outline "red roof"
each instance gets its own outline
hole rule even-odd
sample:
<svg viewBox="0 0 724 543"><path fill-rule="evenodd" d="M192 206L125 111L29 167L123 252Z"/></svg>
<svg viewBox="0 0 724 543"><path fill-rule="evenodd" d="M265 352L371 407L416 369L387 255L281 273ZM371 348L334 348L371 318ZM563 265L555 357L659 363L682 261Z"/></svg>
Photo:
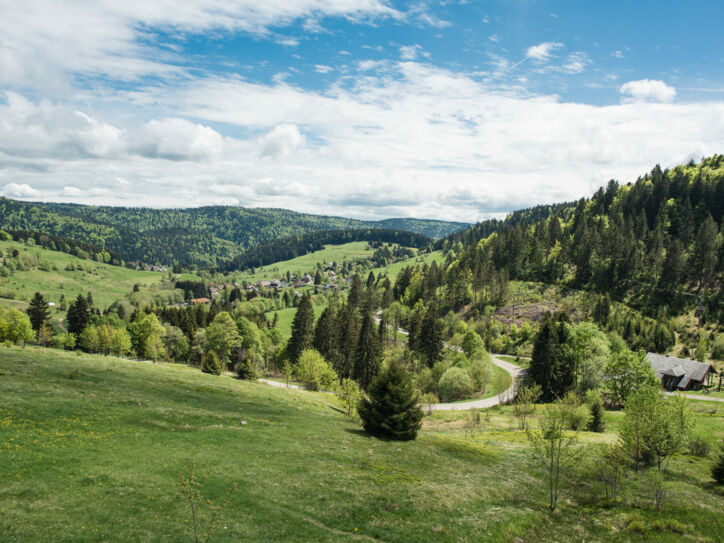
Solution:
<svg viewBox="0 0 724 543"><path fill-rule="evenodd" d="M193 303L210 303L210 301L212 301L205 297L200 298L194 299L189 300Z"/></svg>

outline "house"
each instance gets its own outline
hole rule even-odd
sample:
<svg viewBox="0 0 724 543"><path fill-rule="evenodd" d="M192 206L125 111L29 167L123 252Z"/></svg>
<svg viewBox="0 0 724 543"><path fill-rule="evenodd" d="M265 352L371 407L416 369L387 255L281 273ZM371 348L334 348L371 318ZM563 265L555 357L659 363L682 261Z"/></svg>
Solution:
<svg viewBox="0 0 724 543"><path fill-rule="evenodd" d="M203 297L201 298L191 299L190 302L193 303L198 303L207 304L211 302L211 300L205 297Z"/></svg>
<svg viewBox="0 0 724 543"><path fill-rule="evenodd" d="M676 390L686 390L699 389L703 386L710 386L713 382L713 376L717 373L713 366L709 364L699 362L666 355L657 354L648 352L646 358L652 366L664 389L671 391Z"/></svg>

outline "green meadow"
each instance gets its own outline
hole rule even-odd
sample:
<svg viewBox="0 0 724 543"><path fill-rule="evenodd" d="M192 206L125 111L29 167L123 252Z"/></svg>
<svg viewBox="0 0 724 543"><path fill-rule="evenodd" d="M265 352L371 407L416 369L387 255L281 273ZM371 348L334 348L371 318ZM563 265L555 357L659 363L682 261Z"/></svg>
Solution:
<svg viewBox="0 0 724 543"><path fill-rule="evenodd" d="M669 494L662 513L654 509L646 478L638 475L627 483L623 503L611 504L603 499L603 484L597 479L597 446L614 440L621 412L606 413L607 434L580 433L583 456L564 476L559 511L549 513L543 476L508 406L482 411L482 426L472 434L465 428L466 412L437 412L426 419L417 441L393 442L365 436L358 421L344 414L338 399L326 394L289 390L202 373L196 368L166 364L155 365L112 358L33 348L1 347L0 354L0 532L3 541L193 541L189 504L178 498L178 473L186 475L192 459L202 495L216 504L228 497L210 541L383 541L387 542L542 541L721 541L724 530L724 491L709 482L711 459L684 455L673 458L665 478ZM697 430L712 441L724 438L724 405L711 402L695 403ZM209 519L208 505L199 503L198 513L203 527ZM233 482L239 489L227 494Z"/></svg>

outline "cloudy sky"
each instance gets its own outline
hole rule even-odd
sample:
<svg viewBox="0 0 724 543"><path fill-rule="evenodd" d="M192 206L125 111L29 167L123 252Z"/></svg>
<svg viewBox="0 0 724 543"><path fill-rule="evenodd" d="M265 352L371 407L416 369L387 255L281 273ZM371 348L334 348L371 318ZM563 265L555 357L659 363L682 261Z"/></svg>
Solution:
<svg viewBox="0 0 724 543"><path fill-rule="evenodd" d="M659 163L668 166L724 151L724 2L656 0L590 2L539 0L438 1L352 0L0 0L0 193L12 198L130 206L181 207L215 204L273 207L362 218L413 216L471 222L530 205L575 199L589 194L612 177L627 182Z"/></svg>

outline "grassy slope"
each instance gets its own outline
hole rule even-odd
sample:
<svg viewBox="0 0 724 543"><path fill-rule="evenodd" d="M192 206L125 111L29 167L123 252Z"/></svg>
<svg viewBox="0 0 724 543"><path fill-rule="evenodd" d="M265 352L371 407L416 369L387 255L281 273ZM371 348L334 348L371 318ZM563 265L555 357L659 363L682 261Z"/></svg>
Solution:
<svg viewBox="0 0 724 543"><path fill-rule="evenodd" d="M268 319L272 320L276 312L279 316L278 327L284 338L287 339L291 337L291 332L292 322L298 308L293 307L279 310L274 310L266 313ZM322 305L313 305L315 315L315 319L320 316L325 307Z"/></svg>
<svg viewBox="0 0 724 543"><path fill-rule="evenodd" d="M0 242L0 249L6 250L10 247L15 247L22 253L33 255L41 262L46 262L50 264L52 272L38 269L26 271L15 271L10 277L0 278L0 291L12 290L17 293L15 301L0 298L0 303L7 306L24 307L36 291L41 292L49 302L58 303L61 294L64 294L69 303L80 293L85 294L90 291L97 306L103 308L130 292L136 283L147 286L160 282L163 273L131 270L126 268L99 263L90 260L80 259L68 254L25 245L17 242ZM83 270L65 271L66 264L73 262L77 266L81 266ZM52 270L53 265L57 270Z"/></svg>
<svg viewBox="0 0 724 543"><path fill-rule="evenodd" d="M187 505L176 497L176 477L193 457L205 496L220 501L233 481L240 483L219 523L214 541L338 541L342 540L421 541L582 541L678 541L682 537L669 531L640 535L624 528L632 509L621 506L606 508L596 503L603 490L591 476L592 459L586 457L580 463L581 480L574 486L565 483L559 513L547 513L540 471L530 462L524 435L514 427L508 408L494 409L483 423L484 431L471 439L464 436L461 413L435 413L415 442L386 442L361 434L358 423L341 414L335 400L327 395L280 389L201 374L195 369L41 350L12 348L0 351L0 529L4 541L178 541L192 538ZM685 457L672 461L675 490L664 515L653 511L646 496L632 483L632 494L645 521L672 517L689 526L688 530L698 541L716 541L724 531L724 493L707 485L709 461ZM724 438L723 416L702 413L696 420L714 438ZM613 434L582 434L585 441L611 441ZM621 414L608 414L609 429L615 427Z"/></svg>

